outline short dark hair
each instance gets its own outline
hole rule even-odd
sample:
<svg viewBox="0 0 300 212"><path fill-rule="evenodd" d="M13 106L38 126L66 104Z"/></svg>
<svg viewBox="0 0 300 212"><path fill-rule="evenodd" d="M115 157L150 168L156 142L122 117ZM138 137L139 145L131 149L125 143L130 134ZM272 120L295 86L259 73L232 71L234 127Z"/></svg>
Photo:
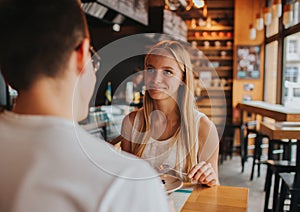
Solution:
<svg viewBox="0 0 300 212"><path fill-rule="evenodd" d="M72 51L79 45L84 37L89 37L86 19L78 0L1 0L0 5L0 68L6 81L15 89L19 91L28 89L40 76L56 77L63 73Z"/></svg>

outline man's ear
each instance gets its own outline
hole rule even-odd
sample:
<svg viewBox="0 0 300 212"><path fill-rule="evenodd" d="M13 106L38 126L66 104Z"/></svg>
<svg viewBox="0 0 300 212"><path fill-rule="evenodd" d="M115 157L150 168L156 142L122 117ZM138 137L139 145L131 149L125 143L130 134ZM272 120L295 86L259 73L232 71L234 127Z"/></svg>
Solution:
<svg viewBox="0 0 300 212"><path fill-rule="evenodd" d="M86 66L90 59L89 55L90 41L88 38L84 38L82 41L81 45L79 47L76 52L77 52L77 58L76 56L77 64L77 69L79 72L80 73L85 70L85 66Z"/></svg>

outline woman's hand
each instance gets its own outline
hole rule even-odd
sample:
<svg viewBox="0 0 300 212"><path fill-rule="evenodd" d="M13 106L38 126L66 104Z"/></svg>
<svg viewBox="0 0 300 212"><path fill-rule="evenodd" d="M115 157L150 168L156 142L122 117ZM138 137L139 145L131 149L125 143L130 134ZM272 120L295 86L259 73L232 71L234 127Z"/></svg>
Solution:
<svg viewBox="0 0 300 212"><path fill-rule="evenodd" d="M188 176L193 182L198 182L205 185L210 186L218 185L219 183L215 172L211 164L203 161L197 164L189 171Z"/></svg>

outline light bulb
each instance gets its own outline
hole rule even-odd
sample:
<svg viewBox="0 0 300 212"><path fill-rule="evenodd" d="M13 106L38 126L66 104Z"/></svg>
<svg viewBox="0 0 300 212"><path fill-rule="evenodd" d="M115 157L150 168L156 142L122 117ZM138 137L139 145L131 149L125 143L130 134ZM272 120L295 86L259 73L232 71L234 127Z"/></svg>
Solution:
<svg viewBox="0 0 300 212"><path fill-rule="evenodd" d="M120 25L118 24L113 24L112 28L113 28L114 31L119 32L120 30Z"/></svg>
<svg viewBox="0 0 300 212"><path fill-rule="evenodd" d="M251 23L249 26L249 39L251 40L255 40L256 38L256 30Z"/></svg>
<svg viewBox="0 0 300 212"><path fill-rule="evenodd" d="M195 6L195 7L200 8L204 7L205 3L204 0L193 0L193 2Z"/></svg>
<svg viewBox="0 0 300 212"><path fill-rule="evenodd" d="M286 28L291 26L293 23L293 5L291 4L288 4L284 5L283 21L283 25L284 24Z"/></svg>
<svg viewBox="0 0 300 212"><path fill-rule="evenodd" d="M274 0L272 7L272 12L273 16L278 18L281 17L282 13L282 4L281 0Z"/></svg>
<svg viewBox="0 0 300 212"><path fill-rule="evenodd" d="M271 8L267 7L266 6L263 10L264 18L264 22L266 26L269 26L270 25L272 21L272 17Z"/></svg>
<svg viewBox="0 0 300 212"><path fill-rule="evenodd" d="M263 18L259 12L257 15L256 13L255 26L258 31L259 31L263 30L264 26L264 22Z"/></svg>

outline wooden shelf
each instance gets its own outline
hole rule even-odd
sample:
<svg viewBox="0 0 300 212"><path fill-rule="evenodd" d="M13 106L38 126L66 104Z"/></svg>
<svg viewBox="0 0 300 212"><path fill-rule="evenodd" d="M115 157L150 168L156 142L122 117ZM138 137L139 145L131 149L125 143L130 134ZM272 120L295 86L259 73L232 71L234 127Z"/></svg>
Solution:
<svg viewBox="0 0 300 212"><path fill-rule="evenodd" d="M207 59L215 61L216 60L220 61L219 60L221 61L228 60L233 60L233 57L231 56L207 56Z"/></svg>
<svg viewBox="0 0 300 212"><path fill-rule="evenodd" d="M230 86L225 86L227 87L203 87L202 90L211 91L228 91L232 89Z"/></svg>
<svg viewBox="0 0 300 212"><path fill-rule="evenodd" d="M193 31L229 31L233 30L233 27L231 26L217 26L205 27L201 27L199 26L194 28L190 27L189 26L188 30Z"/></svg>
<svg viewBox="0 0 300 212"><path fill-rule="evenodd" d="M232 46L230 47L225 46L217 47L209 47L199 46L198 49L202 51L219 51L226 50L230 51L233 50Z"/></svg>
<svg viewBox="0 0 300 212"><path fill-rule="evenodd" d="M215 60L222 61L229 60L233 60L233 57L231 56L213 56L201 57L191 56L191 60L208 60L217 61Z"/></svg>
<svg viewBox="0 0 300 212"><path fill-rule="evenodd" d="M217 37L207 36L205 37L188 37L188 41L216 41L221 40L221 41L223 40L230 41L234 39L231 37Z"/></svg>
<svg viewBox="0 0 300 212"><path fill-rule="evenodd" d="M222 66L218 67L196 67L192 68L195 69L193 70L197 72L200 71L215 71L213 70L218 71L232 71L233 69L233 67L231 66Z"/></svg>
<svg viewBox="0 0 300 212"><path fill-rule="evenodd" d="M233 65L234 37L233 26L226 26L214 25L211 27L202 27L188 28L188 41L196 45L197 50L203 51L203 55L192 52L191 56L191 60L194 65L193 69L195 80L199 80L200 73L205 72L211 72L206 74L212 79L212 86L214 78L226 79L226 83L223 83L224 87L220 86L201 87L200 96L196 96L195 98L198 110L206 114L221 131L227 123L231 123L232 109L232 91ZM224 57L223 55L222 51L226 51ZM204 44L209 43L209 46L204 46Z"/></svg>

